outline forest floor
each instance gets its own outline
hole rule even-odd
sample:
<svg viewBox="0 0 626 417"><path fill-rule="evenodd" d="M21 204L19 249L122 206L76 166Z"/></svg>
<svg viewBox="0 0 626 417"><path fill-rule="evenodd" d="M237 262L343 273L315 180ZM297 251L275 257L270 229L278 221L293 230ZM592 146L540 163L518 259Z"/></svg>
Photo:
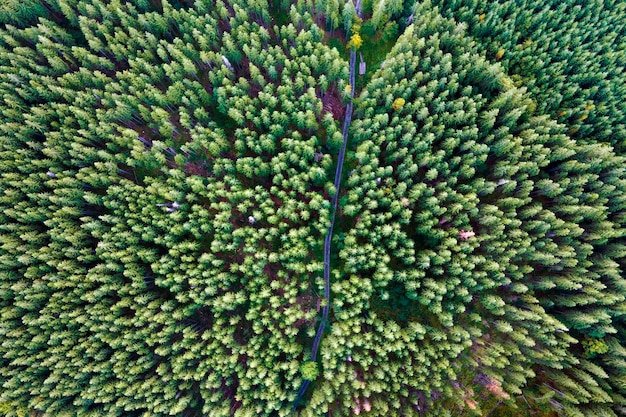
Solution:
<svg viewBox="0 0 626 417"><path fill-rule="evenodd" d="M396 43L398 36L385 40L382 39L382 35L377 33L373 36L362 35L363 43L362 47L358 50L359 56L359 63L361 58L366 64L366 72L364 75L357 78L355 87L356 91L361 91L371 79L374 73L379 69L381 64L386 58L388 54Z"/></svg>

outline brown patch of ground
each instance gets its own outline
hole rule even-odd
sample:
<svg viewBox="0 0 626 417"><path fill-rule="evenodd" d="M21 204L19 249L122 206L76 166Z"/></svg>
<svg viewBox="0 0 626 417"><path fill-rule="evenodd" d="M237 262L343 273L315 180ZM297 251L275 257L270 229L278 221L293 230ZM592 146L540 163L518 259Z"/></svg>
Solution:
<svg viewBox="0 0 626 417"><path fill-rule="evenodd" d="M338 92L335 87L326 91L321 97L323 107L322 109L322 113L332 113L334 120L343 120L346 110L342 103L341 99Z"/></svg>

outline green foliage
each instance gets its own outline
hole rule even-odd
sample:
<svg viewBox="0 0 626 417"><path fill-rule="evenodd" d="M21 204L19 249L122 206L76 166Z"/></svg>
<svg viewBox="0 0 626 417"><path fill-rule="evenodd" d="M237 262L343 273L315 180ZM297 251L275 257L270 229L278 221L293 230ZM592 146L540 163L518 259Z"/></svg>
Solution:
<svg viewBox="0 0 626 417"><path fill-rule="evenodd" d="M307 380L315 380L319 374L319 371L318 366L316 362L308 361L302 364L300 368L300 372L301 372L303 378Z"/></svg>
<svg viewBox="0 0 626 417"><path fill-rule="evenodd" d="M2 312L0 375L3 402L15 400L53 415L136 415L224 415L240 407L284 415L301 379L298 366L311 342L305 335L315 324L315 295L320 289L309 277L320 272L323 265L319 256L331 204L326 189L334 171L327 137L340 135L339 125L320 98L336 94L338 82L348 77L337 52L320 43L322 31L313 26L305 9L292 9L292 20L301 24L272 27L264 5L206 10L162 4L162 10L138 10L132 3L104 5L79 4L77 26L64 27L52 21L24 30L9 27L3 32L0 85L10 101L3 108L1 124L2 225L0 229L2 268L0 308ZM74 47L69 31L82 33L86 45Z"/></svg>
<svg viewBox="0 0 626 417"><path fill-rule="evenodd" d="M0 405L0 415L7 416L28 417L29 413L27 409L15 405L15 404L7 402L2 402Z"/></svg>
<svg viewBox="0 0 626 417"><path fill-rule="evenodd" d="M48 5L48 9L39 0L5 0L0 6L0 23L5 24L10 24L22 27L35 23L38 17L43 17L50 13L50 6Z"/></svg>
<svg viewBox="0 0 626 417"><path fill-rule="evenodd" d="M373 37L376 33L376 28L372 20L367 20L363 25L361 31L363 35L369 37Z"/></svg>
<svg viewBox="0 0 626 417"><path fill-rule="evenodd" d="M601 339L589 338L582 340L582 344L584 351L585 357L589 358L593 358L599 355L606 354L609 350L609 346Z"/></svg>
<svg viewBox="0 0 626 417"><path fill-rule="evenodd" d="M335 398L345 398L345 412L353 405L341 382L355 372L363 375L358 391L399 412L418 398L433 416L458 407L479 414L488 412L486 395L506 402L526 391L539 399L551 390L534 381L546 381L557 393L552 404L609 413L620 391L610 386L609 367L597 374L575 368L581 359L570 354L582 334L591 335L602 329L610 333L618 331L611 317L621 317L624 281L618 274L603 275L611 270L594 252L624 262L614 248L623 247L623 218L610 201L623 205L624 179L612 176L625 162L605 145L576 142L567 136L567 127L535 113L537 108L525 90L516 87L502 70L475 52L475 44L451 21L424 6L416 12L416 22L405 31L360 96L352 127L355 167L347 179L344 212L348 228L340 255L345 279L333 286L334 304L342 306L322 360L325 364L341 352L359 360L324 368L326 396L312 397L311 409ZM589 199L586 187L601 177L610 178L614 187L600 199ZM403 306L416 313L413 319L393 312L404 308L398 303L390 305L383 300L397 292L398 285L404 287L406 301ZM393 100L400 95L407 100L401 110L392 114ZM587 234L592 223L604 230L598 234ZM583 399L574 392L587 386ZM384 389L393 385L415 389ZM576 185L571 178L586 178ZM576 208L567 206L576 198ZM620 272L621 263L611 265ZM472 238L462 232L472 230Z"/></svg>
<svg viewBox="0 0 626 417"><path fill-rule="evenodd" d="M553 0L539 2L510 0L494 2L486 0L478 0L467 3L431 0L432 5L439 7L443 14L455 19L466 26L468 35L475 38L481 53L497 57L499 50L507 51L502 57L503 66L512 74L518 75L535 98L540 113L547 114L567 126L569 134L577 140L609 143L621 153L626 152L626 114L617 108L626 98L626 75L622 69L626 56L626 39L622 35L626 4L618 0L586 3L575 1L564 2Z"/></svg>
<svg viewBox="0 0 626 417"><path fill-rule="evenodd" d="M331 1L51 1L3 1L0 12L0 413L15 415L198 416L293 415L292 404L304 379L313 381L299 414L305 416L365 414L375 416L537 415L618 416L626 403L626 206L625 147L624 2L430 1L363 0L360 18L354 4ZM324 296L324 238L330 222L337 159L348 102L354 105L330 257L331 295ZM350 37L368 65L366 75L350 81L345 43ZM331 309L316 364L309 354L322 307Z"/></svg>
<svg viewBox="0 0 626 417"><path fill-rule="evenodd" d="M399 28L398 24L394 21L389 21L391 22L386 23L382 32L381 38L383 42L387 42L393 39L397 38L398 34Z"/></svg>

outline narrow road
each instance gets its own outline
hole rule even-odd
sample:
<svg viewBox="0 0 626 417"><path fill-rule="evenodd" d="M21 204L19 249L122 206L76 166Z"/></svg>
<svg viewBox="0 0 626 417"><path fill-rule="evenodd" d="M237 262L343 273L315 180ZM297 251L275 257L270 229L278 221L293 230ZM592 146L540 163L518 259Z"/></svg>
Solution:
<svg viewBox="0 0 626 417"><path fill-rule="evenodd" d="M328 318L330 306L330 267L331 245L332 238L338 204L341 180L349 129L351 122L353 110L353 104L355 85L356 50L353 46L350 51L349 74L349 84L351 88L350 96L350 100L347 106L342 130L343 138L342 146L339 150L334 182L335 193L332 199L333 208L331 212L331 221L326 234L324 242L324 277L325 283L324 294L325 304L322 310L321 320L319 324L311 350L311 359L314 363L317 359L318 351ZM310 380L304 380L298 392L297 397L294 402L294 410L296 409L311 382ZM360 18L360 0L357 0L356 7L356 13Z"/></svg>
<svg viewBox="0 0 626 417"><path fill-rule="evenodd" d="M356 52L353 47L350 54L350 84L353 88L351 92L351 99L347 106L346 111L343 128L343 142L338 155L338 159L335 176L334 186L336 191L332 199L333 209L331 213L331 222L326 234L324 244L324 278L325 282L324 297L326 304L322 310L322 319L319 326L313 343L311 355L312 361L316 361L318 349L328 316L330 305L330 265L331 243L338 204L339 193L342 173L348 136L349 127L351 122L353 107L355 73L356 57Z"/></svg>

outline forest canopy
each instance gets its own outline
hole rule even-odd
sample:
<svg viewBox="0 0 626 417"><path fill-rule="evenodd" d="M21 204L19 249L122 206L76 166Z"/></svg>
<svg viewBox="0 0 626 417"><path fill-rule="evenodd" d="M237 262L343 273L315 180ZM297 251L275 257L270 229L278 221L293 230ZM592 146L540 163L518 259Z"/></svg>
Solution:
<svg viewBox="0 0 626 417"><path fill-rule="evenodd" d="M522 416L614 417L626 415L626 9L624 1L465 1L195 0L9 0L0 5L0 412L13 416L352 416Z"/></svg>

